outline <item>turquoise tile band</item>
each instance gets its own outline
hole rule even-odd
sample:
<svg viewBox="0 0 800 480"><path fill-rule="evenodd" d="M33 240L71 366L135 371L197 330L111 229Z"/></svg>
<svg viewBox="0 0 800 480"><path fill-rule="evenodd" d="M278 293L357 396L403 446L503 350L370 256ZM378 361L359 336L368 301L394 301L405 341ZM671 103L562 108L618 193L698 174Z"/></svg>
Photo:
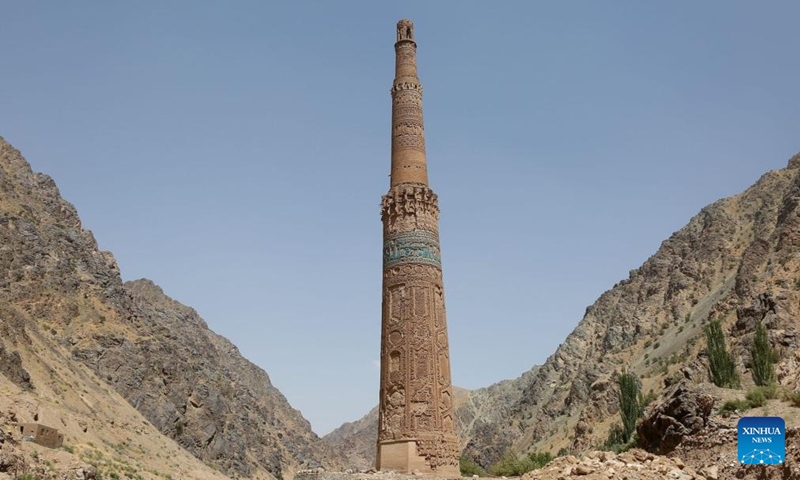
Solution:
<svg viewBox="0 0 800 480"><path fill-rule="evenodd" d="M389 236L384 243L384 251L383 262L384 268L390 268L399 265L413 263L433 265L441 269L441 254L437 235L431 232L422 230L411 230L413 231L401 232Z"/></svg>

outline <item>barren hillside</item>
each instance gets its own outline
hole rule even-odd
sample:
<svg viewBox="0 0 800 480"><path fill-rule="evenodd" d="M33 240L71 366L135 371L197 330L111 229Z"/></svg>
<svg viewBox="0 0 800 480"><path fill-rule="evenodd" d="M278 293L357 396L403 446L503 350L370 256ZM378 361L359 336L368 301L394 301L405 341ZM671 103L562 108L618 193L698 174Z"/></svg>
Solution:
<svg viewBox="0 0 800 480"><path fill-rule="evenodd" d="M54 181L46 175L33 172L19 152L0 137L0 332L0 370L4 381L14 382L20 401L57 403L68 409L107 411L109 416L86 420L116 426L142 423L119 408L120 396L139 411L151 431L153 427L207 464L227 474L255 478L289 477L297 468L332 464L331 455L304 419L271 384L267 373L244 359L230 342L210 331L195 311L168 298L155 284L145 280L123 284L112 253L99 251L91 232L83 229L74 207L61 198ZM90 440L82 432L72 431L69 442L86 446ZM59 418L64 414L53 412L53 424ZM157 455L142 454L151 459Z"/></svg>

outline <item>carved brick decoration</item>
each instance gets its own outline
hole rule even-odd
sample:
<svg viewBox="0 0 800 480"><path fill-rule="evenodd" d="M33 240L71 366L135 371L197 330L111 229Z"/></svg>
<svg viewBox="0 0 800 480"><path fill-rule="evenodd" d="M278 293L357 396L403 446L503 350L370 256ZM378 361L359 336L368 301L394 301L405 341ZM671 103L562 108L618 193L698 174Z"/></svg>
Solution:
<svg viewBox="0 0 800 480"><path fill-rule="evenodd" d="M377 466L379 470L415 471L443 476L459 477L459 453L454 414L438 227L439 211L437 196L428 186L422 106L422 88L417 74L416 47L413 23L402 19L397 25L396 74L392 89L392 160L390 190L382 197L381 216L384 228L381 372Z"/></svg>

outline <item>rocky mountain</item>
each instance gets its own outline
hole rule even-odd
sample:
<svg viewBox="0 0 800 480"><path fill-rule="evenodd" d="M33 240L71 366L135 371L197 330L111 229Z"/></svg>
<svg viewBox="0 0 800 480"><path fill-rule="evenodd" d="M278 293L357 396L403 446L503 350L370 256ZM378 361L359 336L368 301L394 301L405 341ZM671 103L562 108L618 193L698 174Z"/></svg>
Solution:
<svg viewBox="0 0 800 480"><path fill-rule="evenodd" d="M42 478L95 478L120 472L131 478L284 478L305 467L369 468L374 462L377 411L319 440L302 417L271 384L267 374L243 358L231 343L211 331L195 311L167 297L158 286L147 280L123 283L112 254L100 251L90 231L83 229L74 207L62 199L51 177L33 172L19 152L0 138L0 426L0 478L31 473ZM737 414L727 418L716 410L721 401L739 398L753 385L749 352L758 323L767 329L770 346L777 352L777 382L785 393L800 390L800 350L797 343L800 296L800 155L794 156L786 169L769 172L744 193L710 204L662 244L655 254L590 306L576 328L545 363L516 378L474 391L456 391L457 426L465 453L487 468L508 452L585 453L603 444L613 423L619 422L616 377L623 370L637 375L643 391L657 398L639 426L640 443L652 452L635 452L623 457L592 454L582 460L568 455L529 478L563 478L645 469L655 479L660 473L682 478L758 478L764 472L737 466L731 437ZM720 320L742 379L742 389L720 389L710 383L703 330L710 320ZM20 440L15 424L36 421L61 429L67 448L53 451ZM772 399L753 413L800 421L800 408ZM789 465L779 472L785 479L799 473ZM680 456L669 461L652 453ZM792 458L800 458L800 449L788 450Z"/></svg>
<svg viewBox="0 0 800 480"><path fill-rule="evenodd" d="M96 421L84 409L106 411L111 425L128 415L172 440L203 462L230 476L257 478L281 478L304 466L336 465L328 449L312 431L309 424L272 385L266 372L244 359L230 342L212 332L195 311L165 296L153 282L142 280L123 284L112 253L100 251L90 231L83 229L74 207L63 199L51 177L33 171L18 151L0 137L0 378L22 401L54 408L54 419L66 411L83 413L86 422ZM80 450L89 441L82 428L70 430L66 440ZM135 415L118 406L120 397L139 412Z"/></svg>
<svg viewBox="0 0 800 480"><path fill-rule="evenodd" d="M686 226L667 239L653 256L589 307L580 323L526 386L520 402L512 407L511 415L492 426L499 440L491 447L520 450L554 448L581 451L598 444L605 438L610 421L617 418L616 394L613 377L624 369L641 377L644 391L662 392L665 386L683 377L697 384L709 381L702 328L711 319L721 319L743 378L749 382L749 348L757 320L767 327L772 345L781 349L779 382L792 390L798 381L789 374L797 347L797 315L800 308L800 209L800 155L794 156L786 169L767 173L745 192L705 207ZM467 449L477 457L485 456L491 449L477 438Z"/></svg>
<svg viewBox="0 0 800 480"><path fill-rule="evenodd" d="M494 464L506 450L519 453L544 450L551 453L588 451L603 444L612 423L619 421L615 376L623 371L633 373L640 379L643 391L665 399L666 388L682 380L692 389L707 386L709 379L703 327L713 318L721 321L743 380L743 388L751 387L749 350L758 321L767 328L771 346L779 351L778 382L788 392L800 388L800 357L797 334L800 305L800 153L791 158L786 169L769 172L742 194L718 201L702 209L686 226L664 241L656 253L588 307L577 327L542 366L509 383L511 392L476 391L490 407L477 411L471 422L460 421L459 429L467 454L485 467ZM336 447L359 443L354 437L363 434L349 426L332 433L324 439Z"/></svg>

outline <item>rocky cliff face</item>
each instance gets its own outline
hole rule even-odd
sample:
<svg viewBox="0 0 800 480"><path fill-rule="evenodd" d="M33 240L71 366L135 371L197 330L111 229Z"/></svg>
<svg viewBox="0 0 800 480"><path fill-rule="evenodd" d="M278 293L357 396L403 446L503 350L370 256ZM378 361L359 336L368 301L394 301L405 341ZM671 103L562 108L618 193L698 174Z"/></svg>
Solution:
<svg viewBox="0 0 800 480"><path fill-rule="evenodd" d="M161 432L210 465L232 475L260 478L282 477L303 466L330 465L331 457L305 420L271 384L266 373L243 358L231 343L210 331L195 311L166 297L160 289L147 279L123 284L112 254L100 251L91 233L82 228L75 208L62 199L51 177L34 172L19 153L0 137L0 373L19 388L34 393L52 390L47 377L32 379L27 367L46 357L41 351L52 352L55 364L45 365L51 370L88 368L88 374L113 388Z"/></svg>
<svg viewBox="0 0 800 480"><path fill-rule="evenodd" d="M94 335L91 343L73 347L72 356L89 366L119 392L161 431L199 458L206 460L223 471L250 475L254 465L266 467L269 472L277 477L291 473L298 467L314 467L330 464L329 457L308 423L271 384L267 373L242 357L237 348L226 339L212 332L194 310L167 297L160 288L147 279L124 283L124 290L129 294L139 327L140 336L133 342L119 334ZM79 341L76 336L68 342Z"/></svg>
<svg viewBox="0 0 800 480"><path fill-rule="evenodd" d="M542 366L511 382L513 395L485 394L495 406L477 413L468 428L460 425L466 453L485 467L494 464L506 449L520 453L534 450L582 452L602 444L611 423L619 420L614 377L624 369L640 377L644 392L663 393L665 387L684 377L693 384L708 382L703 326L711 319L721 319L746 386L749 379L749 348L757 321L766 325L772 346L779 350L781 359L777 365L779 383L794 390L800 382L797 336L800 300L800 155L794 156L786 169L767 173L747 191L705 207L686 226L664 241L655 254L592 304L576 328ZM338 445L353 438L326 437Z"/></svg>
<svg viewBox="0 0 800 480"><path fill-rule="evenodd" d="M527 383L521 396L506 418L491 423L485 436L473 438L466 450L485 465L496 461L496 445L508 445L518 452L537 449L582 451L602 443L609 424L618 417L614 376L625 369L641 377L644 390L658 394L679 378L687 378L696 383L708 382L702 327L711 319L721 319L745 381L749 381L749 347L757 320L765 323L773 346L781 348L780 382L791 389L797 387L797 316L800 305L800 156L792 157L787 169L766 173L758 182L742 194L719 201L702 209L687 225L667 239L650 259L592 304L575 330Z"/></svg>

